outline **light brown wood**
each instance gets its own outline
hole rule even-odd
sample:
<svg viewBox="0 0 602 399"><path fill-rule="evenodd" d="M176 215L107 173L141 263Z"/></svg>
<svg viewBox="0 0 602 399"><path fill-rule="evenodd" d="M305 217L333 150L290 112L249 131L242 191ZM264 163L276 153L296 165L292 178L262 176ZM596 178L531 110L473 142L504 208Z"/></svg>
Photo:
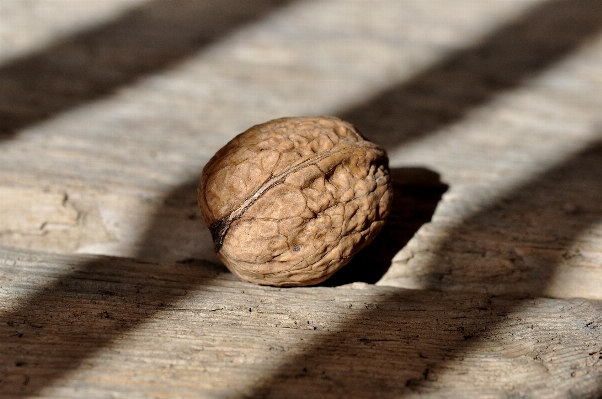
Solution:
<svg viewBox="0 0 602 399"><path fill-rule="evenodd" d="M517 298L400 289L357 283L339 288L324 287L285 289L258 286L239 281L222 267L200 262L164 264L147 263L119 258L72 256L2 251L3 311L0 324L3 397L22 397L44 393L57 397L104 397L110 392L118 397L141 396L164 397L298 397L317 396L321 397L482 396L528 395L534 397L554 397L578 388L582 398L597 392L602 370L601 302L581 299L567 300Z"/></svg>
<svg viewBox="0 0 602 399"><path fill-rule="evenodd" d="M191 397L476 397L598 398L602 393L601 372L602 226L602 4L597 0L434 1L256 1L239 8L237 2L139 0L92 2L39 0L0 2L0 397L114 398ZM297 289L275 289L244 283L228 273L215 257L210 235L199 216L195 192L203 165L226 141L251 126L277 117L331 114L347 119L389 152L396 199L390 221L374 243L322 286Z"/></svg>

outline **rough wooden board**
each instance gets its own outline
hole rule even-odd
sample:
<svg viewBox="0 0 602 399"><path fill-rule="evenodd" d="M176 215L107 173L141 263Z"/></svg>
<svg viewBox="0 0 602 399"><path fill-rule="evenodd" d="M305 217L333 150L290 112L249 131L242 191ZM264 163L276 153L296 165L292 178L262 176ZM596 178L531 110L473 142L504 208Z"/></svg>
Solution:
<svg viewBox="0 0 602 399"><path fill-rule="evenodd" d="M0 396L15 398L41 394L47 397L348 397L506 397L514 395L539 398L594 397L602 392L599 385L602 374L602 303L597 301L514 298L489 295L416 291L359 284L337 288L274 289L240 282L222 268L205 263L159 264L116 258L55 255L48 253L1 251L2 311L0 326Z"/></svg>
<svg viewBox="0 0 602 399"><path fill-rule="evenodd" d="M196 198L196 180L176 189L165 199L163 192L150 190L129 192L92 188L84 186L56 187L50 184L39 187L33 187L37 181L32 181L30 186L24 182L0 187L0 238L3 246L68 253L92 253L119 256L136 256L140 258L158 260L178 260L193 258L217 261L212 248L210 233L201 221Z"/></svg>
<svg viewBox="0 0 602 399"><path fill-rule="evenodd" d="M396 255L393 266L380 284L430 289L450 289L488 292L494 294L509 293L566 297L580 297L602 298L602 200L602 145L598 143L568 159L561 164L513 190L498 200L461 220L448 209L440 208L439 219L420 230L413 240Z"/></svg>
<svg viewBox="0 0 602 399"><path fill-rule="evenodd" d="M239 397L243 396L406 397L596 397L600 396L600 303L594 300L513 299L492 294L600 298L602 230L600 222L600 149L602 96L601 2L595 0L437 1L260 1L242 10L244 25L228 12L220 14L221 27L192 24L204 7L228 8L231 2L183 2L167 21L170 43L189 43L191 47L145 46L151 57L136 58L138 67L124 71L130 48L95 53L104 68L94 68L83 54L95 51L95 39L122 37L135 42L146 23L131 15L160 15L161 1L141 2L133 14L118 15L122 6L90 3L79 18L62 18L69 0L51 10L45 0L24 7L11 0L0 3L0 12L15 10L16 22L0 21L0 44L11 42L0 69L0 109L16 109L26 119L0 119L1 130L10 132L0 141L0 245L21 249L2 251L0 295L5 323L0 323L0 361L3 396L106 397ZM373 281L419 227L433 217L404 248L378 286L279 290L245 285L219 268L194 259L211 259L209 236L196 218L194 187L203 164L219 146L246 127L276 116L334 113L354 121L367 135L386 145L402 183L401 201L385 236L337 282ZM16 67L52 59L40 69L58 78L51 87L40 85L11 93L12 83L26 87L33 76ZM29 17L39 4L54 14L39 32L29 32L45 21ZM91 252L134 257L139 260L58 255L53 253ZM110 90L86 87L87 79L109 82ZM32 91L47 103L25 102ZM426 289L414 292L382 285ZM187 41L200 31L203 41ZM69 69L74 79L59 75Z"/></svg>
<svg viewBox="0 0 602 399"><path fill-rule="evenodd" d="M140 59L141 67L113 85L133 84L108 97L93 91L71 97L76 107L36 125L37 117L30 117L27 128L11 133L13 140L1 142L0 173L0 242L5 246L62 252L79 252L169 260L192 258L214 260L207 230L196 219L194 185L207 158L229 138L251 124L286 114L334 112L357 123L364 133L387 146L394 166L401 169L418 166L437 174L450 187L434 214L434 220L399 258L380 284L413 287L541 294L563 297L600 297L600 227L595 159L587 180L578 172L578 154L599 141L602 99L600 20L599 1L583 0L576 2L559 1L475 2L442 2L436 7L424 2L385 2L378 7L368 2L296 2L274 9L258 3L257 23L244 26L232 35L188 23L203 7L189 4L166 25L188 27L169 39L183 44L199 33L219 42L211 45L197 43L170 58L184 63L165 70L163 63ZM544 202L523 202L519 191L540 186L540 177L570 169L572 179L558 186L548 179L538 192L550 194L548 214L534 215ZM136 15L157 15L162 5L152 2L92 30L100 37L112 37L111 27L119 26L135 42L138 30L123 28ZM77 59L79 45L94 47L93 33L62 42L32 57L56 58L55 50ZM552 249L532 247L540 226L563 241ZM517 271L513 258L526 249L530 264ZM12 66L22 62L18 58L0 70L0 79L11 81ZM521 219L536 217L522 237L515 237ZM108 57L102 64L114 72L123 64ZM538 263L556 268L537 277ZM461 242L453 243L459 231L470 232ZM393 244L399 251L407 240L405 236ZM497 238L491 238L490 222L496 223ZM167 55L161 41L153 51ZM55 89L71 91L67 80ZM512 237L496 248L499 237ZM253 10L241 10L247 21ZM446 270L431 270L433 263ZM508 197L521 202L509 205ZM442 273L451 275L437 282Z"/></svg>

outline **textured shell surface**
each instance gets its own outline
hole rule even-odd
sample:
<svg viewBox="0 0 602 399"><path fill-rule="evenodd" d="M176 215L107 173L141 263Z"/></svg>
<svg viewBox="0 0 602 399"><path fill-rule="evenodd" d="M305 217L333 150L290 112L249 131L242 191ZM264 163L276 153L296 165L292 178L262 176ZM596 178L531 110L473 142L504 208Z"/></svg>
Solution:
<svg viewBox="0 0 602 399"><path fill-rule="evenodd" d="M384 224L392 203L392 190L386 152L375 144L363 138L352 125L334 117L296 117L277 119L251 128L237 136L216 153L204 168L198 190L198 196L202 217L211 231L217 256L233 273L248 281L260 284L279 286L299 286L315 284L325 280L351 260L354 254L373 240Z"/></svg>

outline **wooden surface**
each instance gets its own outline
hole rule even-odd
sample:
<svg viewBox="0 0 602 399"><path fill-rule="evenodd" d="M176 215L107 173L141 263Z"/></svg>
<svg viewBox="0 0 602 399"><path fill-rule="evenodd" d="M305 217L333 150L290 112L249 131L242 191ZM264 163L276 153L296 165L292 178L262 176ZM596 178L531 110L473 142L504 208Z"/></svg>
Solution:
<svg viewBox="0 0 602 399"><path fill-rule="evenodd" d="M2 1L0 10L0 398L51 397L129 398L450 397L599 398L602 394L602 29L602 4L599 0L425 1L272 0L241 1ZM319 287L284 289L256 286L237 280L216 260L208 231L198 216L195 189L202 167L218 148L247 127L279 116L331 114L347 119L389 152L397 199L389 223L376 241L340 272Z"/></svg>

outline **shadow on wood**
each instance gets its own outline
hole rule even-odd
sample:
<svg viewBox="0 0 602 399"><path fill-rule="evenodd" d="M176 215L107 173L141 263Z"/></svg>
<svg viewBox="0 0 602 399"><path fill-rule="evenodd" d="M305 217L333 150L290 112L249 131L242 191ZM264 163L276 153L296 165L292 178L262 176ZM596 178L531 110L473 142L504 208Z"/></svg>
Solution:
<svg viewBox="0 0 602 399"><path fill-rule="evenodd" d="M355 282L363 282L373 284L380 280L389 268L393 258L407 243L421 226L430 221L437 205L448 186L440 181L440 175L428 169L415 167L417 168L391 168L391 174L394 192L394 198L392 210L383 229L371 244L362 250L344 267L321 285L332 287Z"/></svg>
<svg viewBox="0 0 602 399"><path fill-rule="evenodd" d="M44 388L81 366L83 361L142 323L150 319L160 311L168 308L191 292L198 291L212 282L216 276L225 272L225 267L191 259L184 259L180 262L159 264L154 262L107 257L99 257L85 265L73 265L71 273L57 277L56 282L49 286L42 287L14 309L0 317L0 398L23 398L37 395ZM172 232L173 224L162 223L171 217L170 202L196 201L196 192L188 189L194 184L188 181L166 198L165 204L154 217L141 251L153 250L153 243ZM187 223L189 216L181 221L183 226ZM149 257L139 254L140 259Z"/></svg>
<svg viewBox="0 0 602 399"><path fill-rule="evenodd" d="M351 122L372 140L391 150L402 144L429 134L464 117L467 113L491 100L497 93L519 87L523 82L561 60L587 41L596 37L602 28L602 3L598 0L553 0L540 3L517 20L506 25L481 40L474 46L457 51L432 67L414 76L410 80L383 92L349 110L344 110L339 113L342 118Z"/></svg>
<svg viewBox="0 0 602 399"><path fill-rule="evenodd" d="M84 265L73 265L73 271L35 293L15 309L0 318L0 365L1 369L0 397L20 398L34 396L118 338L192 291L206 287L223 268L193 263L166 265L139 263L137 267L126 266L117 258L101 258ZM164 4L158 1L97 29L69 39L35 55L0 67L0 116L3 138L11 138L17 130L70 108L101 97L138 78L170 66L245 20L262 15L244 8L240 15L231 2L177 2L222 11L212 13L213 24L205 26L194 19L206 15L193 10L184 20L154 21ZM562 58L600 30L602 23L602 4L598 0L546 1L515 23L494 33L475 48L463 50L405 83L342 115L390 149L462 118L470 110L488 101L497 92L518 86L525 79ZM426 389L437 382L431 376L444 372L446 362L456 358L494 326L502 324L509 313L515 310L516 302L485 295L458 309L445 308L439 311L457 316L457 324L442 326L419 305L413 325L395 318L395 306L414 299L404 290L370 306L357 317L343 322L336 334L326 334L300 357L290 359L284 367L257 388L254 396L283 395L293 386L302 386L319 394L330 391L343 392L351 380L369 397L373 392L396 396ZM493 248L487 237L495 236L501 250L513 251L527 232L533 237L544 237L552 231L563 238L546 254L538 250L514 263L524 287L534 295L542 292L573 241L602 215L599 199L602 194L601 146L597 145L516 190L504 200L470 218L432 251L438 255L469 243L487 251ZM425 278L435 277L430 284L433 288L457 288L465 284L486 284L490 267L481 251L474 251L470 260L476 267L453 275L445 275L446 256L434 260L425 271ZM175 36L163 38L159 49L133 50L149 37L139 32L152 35L165 23L174 28ZM549 193L575 205L575 213L547 207ZM161 234L161 210L147 233L147 243ZM82 64L67 66L61 62L80 50L87 55ZM113 73L102 77L93 66L98 63ZM57 353L42 353L55 343L57 348L71 348ZM388 336L384 349L375 352L375 346L384 336ZM405 358L407 348L420 355L414 359ZM549 215L541 217L542 212L554 214L555 224L549 225ZM467 309L480 311L479 317L468 317ZM57 81L62 83L50 89L44 82ZM269 10L272 2L265 0L263 10ZM414 370L400 375L399 367ZM501 279L511 288L516 281ZM115 60L106 54L120 54ZM502 223L506 230L496 230ZM366 320L375 327L367 328Z"/></svg>
<svg viewBox="0 0 602 399"><path fill-rule="evenodd" d="M443 241L428 249L435 256L429 264L423 265L425 278L430 279L430 289L438 290L497 292L494 294L467 294L465 301L442 302L429 290L416 292L400 290L383 298L378 298L363 311L344 321L335 332L328 333L312 344L312 349L293 359L288 359L278 373L260 385L251 397L288 397L291 393L306 392L306 397L356 396L359 389L367 396L399 397L412 393L441 392L451 386L438 385L436 376L441 376L450 371L449 363L459 364L471 346L497 339L493 331L500 330L514 312L525 310L535 302L531 298L544 292L558 265L576 254L571 251L571 244L591 226L602 221L602 140L546 173L515 189L511 194L467 219L461 226L451 231ZM499 388L506 395L523 394L533 387L527 386ZM420 315L412 319L399 319L397 311L412 309ZM494 389L493 381L475 379L471 384L483 384L482 389ZM570 329L556 331L559 340L570 339ZM602 384L589 388L590 398L602 393ZM591 350L591 367L595 367L599 351L599 346ZM596 322L582 325L570 328L598 328ZM566 371L563 377L545 377L554 380L572 377ZM429 303L429 291L435 302ZM550 364L549 368L560 367Z"/></svg>
<svg viewBox="0 0 602 399"><path fill-rule="evenodd" d="M289 4L293 0L263 0L248 2L233 0L212 1L206 0L199 1L173 0L169 2L154 0L132 9L114 20L66 38L48 48L27 56L10 61L0 67L0 139L10 139L20 129L48 118L69 109L106 96L146 75L159 72L173 66L242 25L261 18L279 7Z"/></svg>
<svg viewBox="0 0 602 399"><path fill-rule="evenodd" d="M167 69L244 24L263 17L277 8L289 4L291 0L262 0L248 4L232 0L217 2L176 0L171 2L152 1L131 10L115 20L67 38L43 50L0 66L0 140L12 138L18 130L90 101L102 98L146 75ZM129 268L117 258L102 258L88 264L74 266L72 273L58 278L57 284L42 288L14 310L1 317L0 365L3 369L0 378L0 397L15 398L31 396L76 368L86 359L115 339L154 315L163 307L178 299L188 290L197 290L216 273L199 268L194 260L176 266L141 263L134 269ZM163 235L167 234L160 223L163 218L160 211L149 231L143 250L147 250ZM190 183L186 183L167 198L179 201L182 191L190 187ZM48 353L48 342L62 343L60 353ZM156 284L141 283L154 275L158 276ZM102 275L113 276L111 281L104 281ZM86 280L97 281L93 285L85 284ZM149 291L139 292L142 285Z"/></svg>
<svg viewBox="0 0 602 399"><path fill-rule="evenodd" d="M602 140L544 174L499 199L495 204L480 211L455 228L434 250L429 251L430 267L423 271L423 285L429 289L480 292L495 294L532 295L546 295L557 265L562 264L565 271L583 262L584 257L579 251L571 249L572 244L592 227L598 225L602 219Z"/></svg>
<svg viewBox="0 0 602 399"><path fill-rule="evenodd" d="M432 289L473 290L529 297L543 294L558 265L573 255L569 247L588 227L602 220L602 144L597 143L589 149L512 192L509 196L479 212L449 233L445 240L429 250L435 257L423 270L426 286ZM509 90L563 58L600 32L602 25L602 3L596 0L557 0L542 3L515 21L482 40L477 46L460 51L401 85L390 89L352 109L340 112L341 117L354 123L366 136L390 150L459 120L471 110L484 104L501 91ZM359 388L368 395L400 396L429 389L436 384L435 374L444 372L447 362L460 359L464 350L483 338L488 330L499 327L521 302L497 299L495 295L486 295L482 305L474 305L483 313L476 317L463 309L445 309L446 313L457 313L458 326L440 326L436 317L424 316L417 328L397 320L388 305L379 310L378 303L359 316L346 321L336 333L328 334L312 345L313 349L285 363L279 372L258 386L252 397L286 397L288 393L306 390L308 396L335 392L341 395ZM416 374L395 367L406 356L408 347L420 353L422 360L415 365ZM386 350L380 351L373 362L367 359L375 353L366 349L365 343L390 341ZM401 293L382 300L387 303L403 303L415 295ZM455 262L467 266L450 273L450 256ZM383 329L360 328L371 320ZM497 265L498 259L511 259L511 265ZM531 239L525 254L522 239ZM550 243L548 237L562 237L558 242ZM602 394L602 384L592 396ZM538 240L545 240L545 245L537 244Z"/></svg>

